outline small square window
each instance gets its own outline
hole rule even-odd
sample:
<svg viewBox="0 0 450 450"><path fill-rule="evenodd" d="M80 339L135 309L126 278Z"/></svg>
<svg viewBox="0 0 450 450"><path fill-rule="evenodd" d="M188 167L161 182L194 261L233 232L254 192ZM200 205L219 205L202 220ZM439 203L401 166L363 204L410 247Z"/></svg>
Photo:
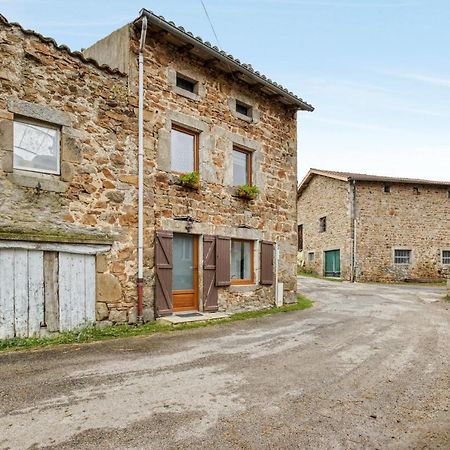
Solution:
<svg viewBox="0 0 450 450"><path fill-rule="evenodd" d="M252 153L246 150L234 146L232 155L233 159L233 185L235 186L252 185Z"/></svg>
<svg viewBox="0 0 450 450"><path fill-rule="evenodd" d="M450 265L450 250L446 250L442 251L442 264L446 265Z"/></svg>
<svg viewBox="0 0 450 450"><path fill-rule="evenodd" d="M419 195L420 194L420 190L419 187L415 186L414 188L413 186L413 191L415 195Z"/></svg>
<svg viewBox="0 0 450 450"><path fill-rule="evenodd" d="M319 232L326 232L327 228L327 218L325 217L323 217L319 219Z"/></svg>
<svg viewBox="0 0 450 450"><path fill-rule="evenodd" d="M397 264L410 264L411 262L411 250L404 250L397 249L395 250L394 259L394 263Z"/></svg>
<svg viewBox="0 0 450 450"><path fill-rule="evenodd" d="M248 117L252 117L252 107L240 101L236 100L236 112L240 114L244 115Z"/></svg>
<svg viewBox="0 0 450 450"><path fill-rule="evenodd" d="M253 284L254 280L253 271L253 241L237 240L231 240L231 284Z"/></svg>
<svg viewBox="0 0 450 450"><path fill-rule="evenodd" d="M197 93L197 84L198 82L194 80L184 76L177 73L176 78L176 86L182 89L192 93Z"/></svg>
<svg viewBox="0 0 450 450"><path fill-rule="evenodd" d="M391 186L387 184L385 184L384 187L384 192L386 193L390 193L391 191Z"/></svg>
<svg viewBox="0 0 450 450"><path fill-rule="evenodd" d="M308 260L309 262L313 262L315 259L315 253L313 252L309 252L308 255Z"/></svg>
<svg viewBox="0 0 450 450"><path fill-rule="evenodd" d="M198 171L198 133L175 126L173 126L171 132L171 168L174 172L183 173L188 173Z"/></svg>
<svg viewBox="0 0 450 450"><path fill-rule="evenodd" d="M14 134L14 141L13 164L16 169L59 175L60 171L60 130L56 127L52 127L48 125L37 122L14 120L13 132Z"/></svg>

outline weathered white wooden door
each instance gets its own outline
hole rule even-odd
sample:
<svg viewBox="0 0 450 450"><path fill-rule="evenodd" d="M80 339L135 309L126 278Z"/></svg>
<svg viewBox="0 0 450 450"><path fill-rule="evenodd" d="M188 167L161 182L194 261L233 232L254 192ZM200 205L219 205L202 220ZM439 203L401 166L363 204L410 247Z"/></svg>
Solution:
<svg viewBox="0 0 450 450"><path fill-rule="evenodd" d="M50 252L12 248L0 249L0 339L15 337L26 337L39 336L43 330L48 331L65 331L95 323L95 255L89 255L59 252ZM55 264L49 264L52 259L47 256L54 256Z"/></svg>

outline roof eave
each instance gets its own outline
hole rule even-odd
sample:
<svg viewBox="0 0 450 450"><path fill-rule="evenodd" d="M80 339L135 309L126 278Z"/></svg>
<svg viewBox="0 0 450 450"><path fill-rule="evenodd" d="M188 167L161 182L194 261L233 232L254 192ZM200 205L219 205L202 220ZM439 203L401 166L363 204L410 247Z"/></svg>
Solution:
<svg viewBox="0 0 450 450"><path fill-rule="evenodd" d="M187 32L182 30L175 25L164 20L146 9L142 9L138 18L133 23L140 22L145 15L149 23L156 25L192 45L198 48L227 65L231 68L242 73L248 77L253 79L274 92L274 95L279 95L289 102L289 105L295 107L299 110L311 112L314 111L314 107L300 99L288 91L281 88L265 77L246 68L231 57L227 56L204 43Z"/></svg>

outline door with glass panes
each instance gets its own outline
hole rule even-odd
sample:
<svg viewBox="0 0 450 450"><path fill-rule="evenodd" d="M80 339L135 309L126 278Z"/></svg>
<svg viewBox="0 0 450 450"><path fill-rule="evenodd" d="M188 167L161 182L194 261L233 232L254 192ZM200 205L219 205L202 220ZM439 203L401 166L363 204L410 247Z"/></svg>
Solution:
<svg viewBox="0 0 450 450"><path fill-rule="evenodd" d="M173 238L173 264L172 289L173 311L185 311L198 310L198 237L188 234L174 233Z"/></svg>

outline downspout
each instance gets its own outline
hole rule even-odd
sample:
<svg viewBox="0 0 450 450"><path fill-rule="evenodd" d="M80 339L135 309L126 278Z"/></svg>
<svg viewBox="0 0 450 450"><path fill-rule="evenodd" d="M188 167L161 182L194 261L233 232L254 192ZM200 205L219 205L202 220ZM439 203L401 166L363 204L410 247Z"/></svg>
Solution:
<svg viewBox="0 0 450 450"><path fill-rule="evenodd" d="M138 305L137 318L139 323L143 323L143 287L144 283L143 276L143 254L144 214L143 208L144 206L144 181L143 168L144 162L143 139L143 115L144 93L144 84L143 80L144 74L144 54L147 29L147 18L143 16L140 40L138 62L138 150L138 275L137 279Z"/></svg>
<svg viewBox="0 0 450 450"><path fill-rule="evenodd" d="M356 232L357 234L356 225L356 182L354 179L351 186L352 204L351 218L352 220L352 235L351 240L352 244L351 253L352 257L351 268L351 281L354 282L356 281L357 254L357 246L356 242L357 237Z"/></svg>

